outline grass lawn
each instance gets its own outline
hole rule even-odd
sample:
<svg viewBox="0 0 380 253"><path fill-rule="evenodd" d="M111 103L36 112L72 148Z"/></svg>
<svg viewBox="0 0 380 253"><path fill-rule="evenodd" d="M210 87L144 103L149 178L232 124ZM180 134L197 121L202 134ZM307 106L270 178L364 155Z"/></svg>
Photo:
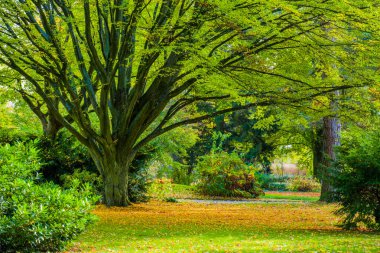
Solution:
<svg viewBox="0 0 380 253"><path fill-rule="evenodd" d="M149 195L154 198L157 199L173 198L180 199L233 199L238 200L243 198L223 197L215 197L205 196L197 193L192 186L176 184L160 184L154 183L151 187L149 191ZM289 200L312 201L318 201L320 194L316 192L285 192L269 191L264 193L266 194L258 199L280 199Z"/></svg>
<svg viewBox="0 0 380 253"><path fill-rule="evenodd" d="M270 192L266 192L265 195L260 197L260 199L277 199L292 200L311 201L318 201L320 196L320 193L312 192L282 192L268 191Z"/></svg>
<svg viewBox="0 0 380 253"><path fill-rule="evenodd" d="M379 252L380 246L380 234L360 231L346 232L334 226L339 220L332 213L336 206L315 203L279 204L238 204L234 205L220 204L170 203L155 201L147 203L138 204L125 208L107 208L100 205L94 212L100 219L76 240L70 251L95 252Z"/></svg>

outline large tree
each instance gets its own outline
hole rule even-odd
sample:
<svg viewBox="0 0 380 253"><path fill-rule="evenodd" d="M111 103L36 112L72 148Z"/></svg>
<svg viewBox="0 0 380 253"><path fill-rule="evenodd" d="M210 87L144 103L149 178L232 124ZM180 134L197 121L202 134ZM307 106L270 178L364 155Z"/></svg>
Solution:
<svg viewBox="0 0 380 253"><path fill-rule="evenodd" d="M314 1L292 0L265 1L261 0L161 0L3 0L0 9L0 63L16 71L29 83L44 102L53 117L87 147L104 179L106 204L123 206L129 203L127 191L129 168L138 150L156 137L174 128L236 110L262 105L294 103L332 91L371 82L373 69L363 68L359 71L355 59L363 59L367 62L373 59L365 55L377 35L375 31L379 1L353 1L318 0ZM341 78L339 73L333 69L326 79L316 82L308 75L315 58L322 57L335 66L347 65L344 69L352 72L349 83L343 81L338 85L332 85L332 80ZM188 112L198 101L207 101L215 104L217 110L208 114L198 114L181 119L177 114L185 108ZM232 101L239 101L240 107L228 108ZM369 33L372 37L366 40L360 38ZM326 28L334 38L326 37ZM347 45L356 51L348 52ZM334 55L329 53L333 47Z"/></svg>

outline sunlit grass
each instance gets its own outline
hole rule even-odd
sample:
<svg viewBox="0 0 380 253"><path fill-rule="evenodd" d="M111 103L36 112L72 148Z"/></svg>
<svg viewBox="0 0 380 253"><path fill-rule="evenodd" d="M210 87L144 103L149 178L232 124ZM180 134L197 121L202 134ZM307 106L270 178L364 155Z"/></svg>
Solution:
<svg viewBox="0 0 380 253"><path fill-rule="evenodd" d="M217 197L205 196L200 194L196 192L195 187L186 185L167 183L162 184L158 183L154 183L149 190L149 194L152 198L157 199L161 199L163 200L168 198L185 199L232 199L229 197ZM259 197L259 199L274 199L291 200L310 201L314 201L314 202L319 200L319 193L313 192L279 192L271 191L265 193L265 195ZM237 200L242 198L231 198Z"/></svg>
<svg viewBox="0 0 380 253"><path fill-rule="evenodd" d="M275 192L271 191L273 192L266 192L265 195L260 197L260 199L276 199L291 200L310 201L314 202L319 200L319 193L311 192L304 192L306 193L300 192Z"/></svg>
<svg viewBox="0 0 380 253"><path fill-rule="evenodd" d="M335 226L339 219L331 213L337 208L333 205L325 205L313 203L303 204L245 204L237 205L215 204L168 203L154 201L146 204L139 204L125 208L113 208L109 209L101 206L95 210L95 214L101 219L79 238L72 248L72 251L79 250L86 252L209 252L368 252L377 252L380 247L380 237L378 233L361 232L357 231L349 232L341 230Z"/></svg>

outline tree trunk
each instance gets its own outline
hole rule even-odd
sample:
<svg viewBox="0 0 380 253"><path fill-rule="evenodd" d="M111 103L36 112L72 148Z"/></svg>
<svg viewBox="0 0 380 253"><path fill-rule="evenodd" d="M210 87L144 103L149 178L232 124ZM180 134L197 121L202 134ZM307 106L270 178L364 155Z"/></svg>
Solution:
<svg viewBox="0 0 380 253"><path fill-rule="evenodd" d="M50 116L48 116L45 121L41 120L43 131L45 137L51 140L55 140L56 137L59 131L59 130L63 128L62 124L59 123L54 117Z"/></svg>
<svg viewBox="0 0 380 253"><path fill-rule="evenodd" d="M103 156L95 155L90 149L90 153L98 169L102 176L104 189L103 192L103 198L104 203L108 206L127 206L131 204L128 194L128 188L130 168L133 157L126 157L124 152L114 150L108 150L101 155Z"/></svg>
<svg viewBox="0 0 380 253"><path fill-rule="evenodd" d="M313 131L312 145L313 157L313 176L319 180L321 180L321 165L323 162L323 145L322 141L323 131L323 126L322 121L317 121L319 122L313 123L314 130Z"/></svg>
<svg viewBox="0 0 380 253"><path fill-rule="evenodd" d="M379 206L375 209L374 213L375 221L375 223L380 225L380 207Z"/></svg>
<svg viewBox="0 0 380 253"><path fill-rule="evenodd" d="M104 201L107 206L127 206L131 204L128 195L128 172L123 171L123 166L122 168L112 171L103 175L104 187Z"/></svg>
<svg viewBox="0 0 380 253"><path fill-rule="evenodd" d="M321 171L321 192L320 201L331 202L333 201L332 195L333 191L332 182L331 183L332 177L330 169L331 169L332 162L336 160L336 155L334 149L336 146L340 145L340 125L338 119L335 117L324 117L323 120L322 146L323 155L322 162L320 167Z"/></svg>

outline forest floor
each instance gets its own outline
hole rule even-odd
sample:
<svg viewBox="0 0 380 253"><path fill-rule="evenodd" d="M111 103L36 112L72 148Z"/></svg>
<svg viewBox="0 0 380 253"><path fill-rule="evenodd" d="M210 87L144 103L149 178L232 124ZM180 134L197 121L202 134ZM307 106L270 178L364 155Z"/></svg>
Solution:
<svg viewBox="0 0 380 253"><path fill-rule="evenodd" d="M169 203L155 200L147 203L137 204L124 208L107 208L99 205L94 212L100 219L77 239L68 252L379 252L380 246L380 234L366 231L344 231L336 226L340 219L332 213L338 206L309 201L301 201L297 204L261 203L248 203L232 205L223 204L191 203Z"/></svg>

